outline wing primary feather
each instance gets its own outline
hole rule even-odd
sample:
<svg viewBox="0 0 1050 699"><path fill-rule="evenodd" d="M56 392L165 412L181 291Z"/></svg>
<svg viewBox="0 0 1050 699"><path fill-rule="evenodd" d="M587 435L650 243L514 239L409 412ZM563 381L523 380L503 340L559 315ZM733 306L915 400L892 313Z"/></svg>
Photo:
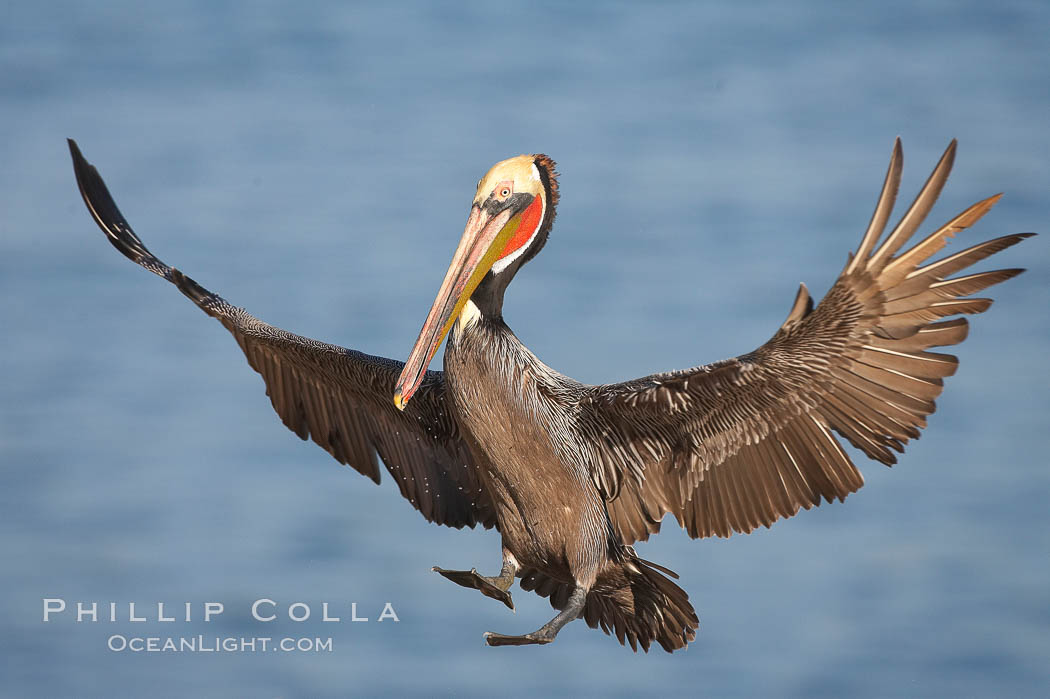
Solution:
<svg viewBox="0 0 1050 699"><path fill-rule="evenodd" d="M883 284L895 283L910 270L943 248L949 239L959 232L971 226L987 213L1000 199L1002 193L987 198L974 204L936 231L904 253L888 263L880 276Z"/></svg>
<svg viewBox="0 0 1050 699"><path fill-rule="evenodd" d="M875 244L884 231L886 224L894 206L899 188L903 163L901 141L899 137L895 139L890 163L886 174L881 192L868 227L855 254L852 258L843 272L843 276L851 274L860 267L867 265L868 258L874 248Z"/></svg>
<svg viewBox="0 0 1050 699"><path fill-rule="evenodd" d="M868 265L868 269L879 270L889 259L912 235L928 214L943 188L952 168L958 143L953 139L911 206L891 233L874 254Z"/></svg>

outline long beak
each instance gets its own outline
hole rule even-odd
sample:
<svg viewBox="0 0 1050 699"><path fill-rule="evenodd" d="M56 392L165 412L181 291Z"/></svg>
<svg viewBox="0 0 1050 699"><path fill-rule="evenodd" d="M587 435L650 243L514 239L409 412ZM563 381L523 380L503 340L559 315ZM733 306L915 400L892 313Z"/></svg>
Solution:
<svg viewBox="0 0 1050 699"><path fill-rule="evenodd" d="M496 261L520 223L521 216L508 209L493 216L483 211L479 205L474 204L462 237L434 302L417 340L406 362L395 389L394 402L398 409L403 410L421 382L426 369L441 343L477 287Z"/></svg>

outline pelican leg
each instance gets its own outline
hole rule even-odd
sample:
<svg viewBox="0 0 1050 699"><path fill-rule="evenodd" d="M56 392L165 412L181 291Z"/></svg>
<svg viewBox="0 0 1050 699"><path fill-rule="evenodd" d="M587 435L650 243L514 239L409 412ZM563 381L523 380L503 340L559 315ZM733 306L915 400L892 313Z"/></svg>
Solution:
<svg viewBox="0 0 1050 699"><path fill-rule="evenodd" d="M569 599L566 608L562 611L549 622L536 631L528 634L516 636L505 635L486 631L484 635L487 644L491 646L542 644L550 643L567 623L579 617L585 605L587 593L587 589L582 586L577 585Z"/></svg>
<svg viewBox="0 0 1050 699"><path fill-rule="evenodd" d="M502 568L500 574L494 577L481 576L474 567L469 571L446 570L435 566L431 569L444 577L462 586L477 589L484 595L502 602L513 611L514 605L509 589L513 583L518 567L505 550Z"/></svg>

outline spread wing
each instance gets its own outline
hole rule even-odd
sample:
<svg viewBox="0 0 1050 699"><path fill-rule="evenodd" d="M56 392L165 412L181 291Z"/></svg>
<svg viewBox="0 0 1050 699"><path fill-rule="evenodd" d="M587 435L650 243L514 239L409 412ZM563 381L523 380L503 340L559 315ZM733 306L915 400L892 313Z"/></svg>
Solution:
<svg viewBox="0 0 1050 699"><path fill-rule="evenodd" d="M786 321L766 344L749 354L694 369L658 374L625 383L590 388L582 403L580 418L592 477L607 499L611 521L626 543L649 538L666 513L672 513L692 537L745 533L837 497L840 501L863 485L862 477L832 432L836 432L871 458L890 466L909 439L918 438L946 378L956 371L957 357L927 349L960 343L969 331L966 318L941 319L986 311L992 300L966 297L1024 271L1011 269L948 277L1032 234L1019 234L989 240L935 262L925 263L956 233L977 221L999 199L997 195L974 205L903 253L897 253L916 231L937 198L950 171L956 147L953 141L910 208L878 248L899 187L902 155L898 139L875 213L858 249L824 299L815 309L803 284Z"/></svg>
<svg viewBox="0 0 1050 699"><path fill-rule="evenodd" d="M252 368L263 377L274 409L287 427L305 440L309 437L337 460L380 483L379 456L399 486L401 492L429 521L455 527L496 524L493 506L482 491L476 475L474 457L460 437L456 419L447 407L443 373L429 371L418 393L402 413L392 403L393 388L403 364L292 334L263 322L200 286L192 279L156 258L135 234L115 204L97 170L86 161L72 139L69 143L79 188L87 207L114 247L137 264L171 282L206 313L220 321L236 339Z"/></svg>

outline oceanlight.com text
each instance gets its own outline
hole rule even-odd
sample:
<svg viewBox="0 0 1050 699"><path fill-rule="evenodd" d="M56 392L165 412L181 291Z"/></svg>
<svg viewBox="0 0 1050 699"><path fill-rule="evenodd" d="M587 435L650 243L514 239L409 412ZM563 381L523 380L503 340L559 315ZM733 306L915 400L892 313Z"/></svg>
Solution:
<svg viewBox="0 0 1050 699"><path fill-rule="evenodd" d="M118 633L108 637L107 646L110 651L138 653L145 652L206 653L279 652L332 653L333 649L332 638L286 637L281 638L265 637L223 637L199 635L193 636L167 636L155 637L125 636Z"/></svg>

